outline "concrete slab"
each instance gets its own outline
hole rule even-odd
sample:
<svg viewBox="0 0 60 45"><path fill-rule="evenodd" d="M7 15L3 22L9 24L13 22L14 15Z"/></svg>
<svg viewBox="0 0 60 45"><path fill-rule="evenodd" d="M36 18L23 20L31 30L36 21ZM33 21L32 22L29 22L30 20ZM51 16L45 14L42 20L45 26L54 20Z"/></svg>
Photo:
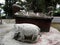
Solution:
<svg viewBox="0 0 60 45"><path fill-rule="evenodd" d="M5 24L15 24L15 19L2 19L2 23Z"/></svg>

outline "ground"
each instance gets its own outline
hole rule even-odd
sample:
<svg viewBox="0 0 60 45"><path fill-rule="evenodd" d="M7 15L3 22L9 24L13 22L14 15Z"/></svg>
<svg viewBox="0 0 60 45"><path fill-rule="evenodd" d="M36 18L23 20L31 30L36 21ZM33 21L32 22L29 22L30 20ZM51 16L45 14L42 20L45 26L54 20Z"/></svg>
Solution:
<svg viewBox="0 0 60 45"><path fill-rule="evenodd" d="M53 23L51 25L50 33L43 33L43 35L42 35L42 40L44 41L41 43L41 45L46 45L46 44L49 44L49 41L52 45L54 44L57 45L58 42L58 45L60 45L60 36L59 35L60 35L60 32L53 28L52 27L54 27L57 28L58 30L60 30L59 26L60 27L60 24L57 23ZM3 21L3 24L6 24L4 27L3 25L0 25L0 45L1 45L3 37L5 34L7 34L9 31L13 30L13 26L12 25L14 23L15 23L14 20L11 21L11 19L10 20L5 20L5 21ZM9 43L7 43L7 45L10 44L11 45L10 43L13 43L13 44L18 44L14 42L14 43L9 40L7 42L10 41ZM48 40L45 40L45 38L48 39ZM10 23L10 25L7 24ZM8 38L10 35L8 35ZM54 41L51 43L51 41ZM34 44L34 45L37 45L37 44ZM6 40L5 40L6 43ZM51 36L49 37L49 36ZM48 40L50 40L48 41ZM56 41L56 40L58 40ZM53 29L53 30L52 29ZM46 35L45 34L46 34ZM7 36L6 36L7 37ZM9 38L8 39L9 39ZM56 39L56 40L55 39ZM46 41L47 41L47 42ZM40 43L40 42L39 42ZM24 44L25 45L25 44ZM39 45L40 45L40 44Z"/></svg>
<svg viewBox="0 0 60 45"><path fill-rule="evenodd" d="M60 32L60 23L52 23L51 26L59 30Z"/></svg>

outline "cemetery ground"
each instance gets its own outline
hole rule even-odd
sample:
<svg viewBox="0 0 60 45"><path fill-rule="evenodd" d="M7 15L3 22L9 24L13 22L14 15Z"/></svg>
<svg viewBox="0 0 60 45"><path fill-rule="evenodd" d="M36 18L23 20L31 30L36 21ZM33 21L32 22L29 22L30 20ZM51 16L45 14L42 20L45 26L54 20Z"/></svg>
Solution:
<svg viewBox="0 0 60 45"><path fill-rule="evenodd" d="M59 30L60 32L60 23L52 23L51 26Z"/></svg>

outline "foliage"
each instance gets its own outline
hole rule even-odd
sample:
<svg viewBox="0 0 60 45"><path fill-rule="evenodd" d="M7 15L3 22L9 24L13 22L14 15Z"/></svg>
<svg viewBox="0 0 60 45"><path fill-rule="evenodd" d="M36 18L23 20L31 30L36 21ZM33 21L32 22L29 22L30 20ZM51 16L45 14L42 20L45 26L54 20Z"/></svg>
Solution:
<svg viewBox="0 0 60 45"><path fill-rule="evenodd" d="M12 17L13 16L12 5L17 1L15 0L5 0L5 4L3 8L6 14L7 19L8 18ZM10 17L8 17L8 16L9 16Z"/></svg>
<svg viewBox="0 0 60 45"><path fill-rule="evenodd" d="M20 4L24 5L23 3L25 3L25 7L28 9L26 10L33 10L35 12L47 12L49 6L53 6L55 10L56 8L56 4L59 3L60 3L60 0L25 0L27 1L22 3ZM21 3L21 0L20 1Z"/></svg>
<svg viewBox="0 0 60 45"><path fill-rule="evenodd" d="M30 2L30 8L35 11L38 12L42 12L40 11L44 12L49 9L47 8L50 6L56 7L56 4L60 1L54 0L28 0L30 1L26 0L29 4ZM55 8L54 7L54 9L55 9Z"/></svg>
<svg viewBox="0 0 60 45"><path fill-rule="evenodd" d="M54 16L60 16L60 8L59 8L54 11Z"/></svg>
<svg viewBox="0 0 60 45"><path fill-rule="evenodd" d="M44 12L42 13L48 12L48 8L49 6L53 6L55 10L56 8L56 4L59 3L60 5L60 0L24 0L26 1L19 0L5 0L5 6L3 8L6 14L7 15L12 16L13 14L12 9L11 9L13 4L14 4L18 1L19 1L19 4L17 5L19 5L25 9L27 11L32 10L36 13L37 12Z"/></svg>
<svg viewBox="0 0 60 45"><path fill-rule="evenodd" d="M27 2L27 4L30 4L28 6L30 10L33 10L35 12L44 12L45 11L45 7L44 3L45 5L45 0L28 0L30 1L26 0Z"/></svg>

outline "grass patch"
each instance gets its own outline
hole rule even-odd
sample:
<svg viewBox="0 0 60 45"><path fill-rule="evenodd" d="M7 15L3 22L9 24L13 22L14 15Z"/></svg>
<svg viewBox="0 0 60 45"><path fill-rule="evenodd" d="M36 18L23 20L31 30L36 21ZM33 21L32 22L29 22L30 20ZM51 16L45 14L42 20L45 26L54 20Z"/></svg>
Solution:
<svg viewBox="0 0 60 45"><path fill-rule="evenodd" d="M60 23L52 23L51 26L59 30L60 32Z"/></svg>

